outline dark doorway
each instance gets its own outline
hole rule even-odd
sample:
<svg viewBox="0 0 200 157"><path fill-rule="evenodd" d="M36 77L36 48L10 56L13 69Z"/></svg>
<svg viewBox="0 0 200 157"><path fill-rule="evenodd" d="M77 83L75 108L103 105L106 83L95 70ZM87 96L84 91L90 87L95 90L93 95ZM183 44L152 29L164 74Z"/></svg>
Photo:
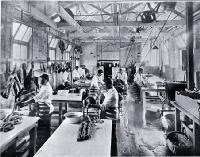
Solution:
<svg viewBox="0 0 200 157"><path fill-rule="evenodd" d="M109 77L113 78L112 77L112 63L104 63L104 79L105 79Z"/></svg>

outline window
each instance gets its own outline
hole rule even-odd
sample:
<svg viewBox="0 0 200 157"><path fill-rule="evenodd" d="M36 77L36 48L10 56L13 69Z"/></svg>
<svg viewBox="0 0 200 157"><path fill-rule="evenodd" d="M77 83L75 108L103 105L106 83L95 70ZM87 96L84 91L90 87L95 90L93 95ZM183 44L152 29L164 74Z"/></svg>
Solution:
<svg viewBox="0 0 200 157"><path fill-rule="evenodd" d="M13 23L13 34L12 34L15 40L23 41L25 42L29 42L30 38L32 34L32 28L27 26L26 25L14 22Z"/></svg>
<svg viewBox="0 0 200 157"><path fill-rule="evenodd" d="M53 48L57 48L56 47L58 43L58 39L52 38L52 40L50 42L49 47Z"/></svg>
<svg viewBox="0 0 200 157"><path fill-rule="evenodd" d="M70 60L70 53L68 52L66 52L66 60Z"/></svg>
<svg viewBox="0 0 200 157"><path fill-rule="evenodd" d="M55 50L49 50L49 54L50 60L55 60L55 53L56 55Z"/></svg>
<svg viewBox="0 0 200 157"><path fill-rule="evenodd" d="M19 23L15 23L14 21L13 25L13 29L12 34L14 36L19 28L21 24Z"/></svg>
<svg viewBox="0 0 200 157"><path fill-rule="evenodd" d="M27 58L27 46L18 44L15 44L14 42L13 47L13 56L14 62L13 61L14 66L15 64L19 65L23 62L26 62Z"/></svg>

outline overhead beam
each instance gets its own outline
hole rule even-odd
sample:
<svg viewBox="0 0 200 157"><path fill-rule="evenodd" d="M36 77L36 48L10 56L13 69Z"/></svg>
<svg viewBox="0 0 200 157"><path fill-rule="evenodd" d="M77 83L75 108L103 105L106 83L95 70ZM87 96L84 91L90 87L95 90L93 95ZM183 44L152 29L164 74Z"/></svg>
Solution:
<svg viewBox="0 0 200 157"><path fill-rule="evenodd" d="M105 32L103 33L79 33L69 34L69 37L73 38L74 37L78 38L82 38L97 37L119 37L119 34L117 34L114 32ZM148 33L138 33L132 34L127 32L123 32L123 34L121 31L120 36L123 37L133 37L131 36L142 38L140 37L145 38L149 37L148 36ZM150 36L152 37L156 37L156 33L155 35Z"/></svg>
<svg viewBox="0 0 200 157"><path fill-rule="evenodd" d="M180 26L185 25L185 20L174 20L170 21L162 20L163 21L158 21L151 23L143 23L140 21L126 21L120 22L120 26L131 27L146 26L146 27L153 26L162 26L166 23L165 27L166 26ZM82 21L81 24L82 27L111 27L116 26L115 23L111 22L104 22L88 21ZM67 29L71 29L69 25L66 23L60 23L59 25L58 23L58 28L69 30Z"/></svg>
<svg viewBox="0 0 200 157"><path fill-rule="evenodd" d="M142 4L143 3L138 3L133 6L127 9L126 11L122 12L122 14L125 14L133 10Z"/></svg>
<svg viewBox="0 0 200 157"><path fill-rule="evenodd" d="M37 20L41 21L46 24L53 28L53 29L58 30L57 26L58 25L54 22L47 16L43 13L38 10L32 6L31 5L30 3L23 1L24 2L19 1L16 5L18 8L28 13L32 16Z"/></svg>
<svg viewBox="0 0 200 157"><path fill-rule="evenodd" d="M89 4L89 5L98 10L102 12L111 16L112 16L110 13L99 7L93 4Z"/></svg>
<svg viewBox="0 0 200 157"><path fill-rule="evenodd" d="M145 1L143 0L66 0L63 2L67 3L65 2L72 3L76 3L74 4L79 3L115 3L113 2L122 3L130 3L139 2L143 2ZM175 0L178 2L186 2L183 0ZM152 0L146 0L145 2L152 2ZM154 2L162 2L159 0L154 0Z"/></svg>
<svg viewBox="0 0 200 157"><path fill-rule="evenodd" d="M168 9L168 10L173 12L174 13L178 16L185 19L185 15L178 11L174 9Z"/></svg>
<svg viewBox="0 0 200 157"><path fill-rule="evenodd" d="M101 42L105 43L103 42L107 43L109 42L112 43L112 42L117 43L115 42L120 43L120 42L127 43L128 42L129 44L130 40L126 39L120 39L122 40L118 39L84 39L86 40L81 40L82 43L88 43L92 42L95 43L93 42L103 43ZM138 39L133 43L138 43L145 42L145 39Z"/></svg>
<svg viewBox="0 0 200 157"><path fill-rule="evenodd" d="M57 13L70 25L77 29L78 31L82 32L83 30L81 26L67 13L63 7L58 5Z"/></svg>

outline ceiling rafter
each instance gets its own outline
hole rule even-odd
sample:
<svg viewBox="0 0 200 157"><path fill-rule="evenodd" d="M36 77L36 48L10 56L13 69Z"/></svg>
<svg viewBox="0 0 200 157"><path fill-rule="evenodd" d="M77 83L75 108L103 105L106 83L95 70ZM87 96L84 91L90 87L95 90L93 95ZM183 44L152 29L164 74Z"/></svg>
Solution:
<svg viewBox="0 0 200 157"><path fill-rule="evenodd" d="M81 7L86 14L89 14L85 7L84 8L84 4L81 4Z"/></svg>
<svg viewBox="0 0 200 157"><path fill-rule="evenodd" d="M182 18L185 18L185 15L178 11L174 9L169 9L167 10L171 11Z"/></svg>
<svg viewBox="0 0 200 157"><path fill-rule="evenodd" d="M72 26L76 28L78 31L82 32L83 30L83 28L69 15L63 7L58 5L57 8L57 10L56 10L59 15L68 23Z"/></svg>
<svg viewBox="0 0 200 157"><path fill-rule="evenodd" d="M185 24L185 20L177 20L167 21L167 24L166 21L167 20L159 20L161 21L157 21L152 23L143 23L140 21L126 21L120 22L120 26L122 27L124 26L129 27L127 26L131 27L146 26L144 27L153 26L157 26L159 27L164 25L162 24L166 23L166 27L167 26L173 26L178 25L176 26L183 25ZM82 27L111 27L116 26L115 23L111 22L104 22L88 21L82 21L81 24ZM71 28L69 27L71 26L66 23L60 23L59 25L58 23L58 27L62 29L66 29Z"/></svg>
<svg viewBox="0 0 200 157"><path fill-rule="evenodd" d="M113 15L108 12L104 10L106 9L100 8L100 7L93 4L89 4L89 5L98 10L104 13L110 15L108 16L112 16Z"/></svg>
<svg viewBox="0 0 200 157"><path fill-rule="evenodd" d="M39 20L53 28L53 29L58 30L57 25L57 24L42 12L33 7L30 3L26 2L22 1L24 2L19 2L17 3L17 7L18 7L22 10L29 13L32 16L36 19Z"/></svg>
<svg viewBox="0 0 200 157"><path fill-rule="evenodd" d="M133 6L127 9L126 11L122 12L122 14L125 14L131 11L136 8L142 4L144 3L138 3Z"/></svg>

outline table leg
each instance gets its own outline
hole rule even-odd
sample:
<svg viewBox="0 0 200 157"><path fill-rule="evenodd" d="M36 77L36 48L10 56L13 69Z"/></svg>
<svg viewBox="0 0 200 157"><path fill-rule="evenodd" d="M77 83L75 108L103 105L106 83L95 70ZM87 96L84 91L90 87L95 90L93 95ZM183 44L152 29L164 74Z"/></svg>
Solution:
<svg viewBox="0 0 200 157"><path fill-rule="evenodd" d="M194 155L200 155L200 126L196 123L193 121L194 130L193 131L193 143Z"/></svg>
<svg viewBox="0 0 200 157"><path fill-rule="evenodd" d="M59 103L59 124L63 123L62 122L62 103Z"/></svg>
<svg viewBox="0 0 200 157"><path fill-rule="evenodd" d="M175 131L181 131L181 127L180 114L180 110L176 108L175 111Z"/></svg>
<svg viewBox="0 0 200 157"><path fill-rule="evenodd" d="M35 126L33 129L31 129L29 133L30 133L30 144L29 155L32 156L36 153L37 150L36 149L37 133L37 124L38 126L37 122Z"/></svg>
<svg viewBox="0 0 200 157"><path fill-rule="evenodd" d="M67 112L68 106L68 102L66 102L65 105L65 112Z"/></svg>
<svg viewBox="0 0 200 157"><path fill-rule="evenodd" d="M143 127L146 127L146 116L145 118L146 112L146 95L145 94L146 92L142 90L141 96L142 94L142 98L141 101L142 99L143 111Z"/></svg>

